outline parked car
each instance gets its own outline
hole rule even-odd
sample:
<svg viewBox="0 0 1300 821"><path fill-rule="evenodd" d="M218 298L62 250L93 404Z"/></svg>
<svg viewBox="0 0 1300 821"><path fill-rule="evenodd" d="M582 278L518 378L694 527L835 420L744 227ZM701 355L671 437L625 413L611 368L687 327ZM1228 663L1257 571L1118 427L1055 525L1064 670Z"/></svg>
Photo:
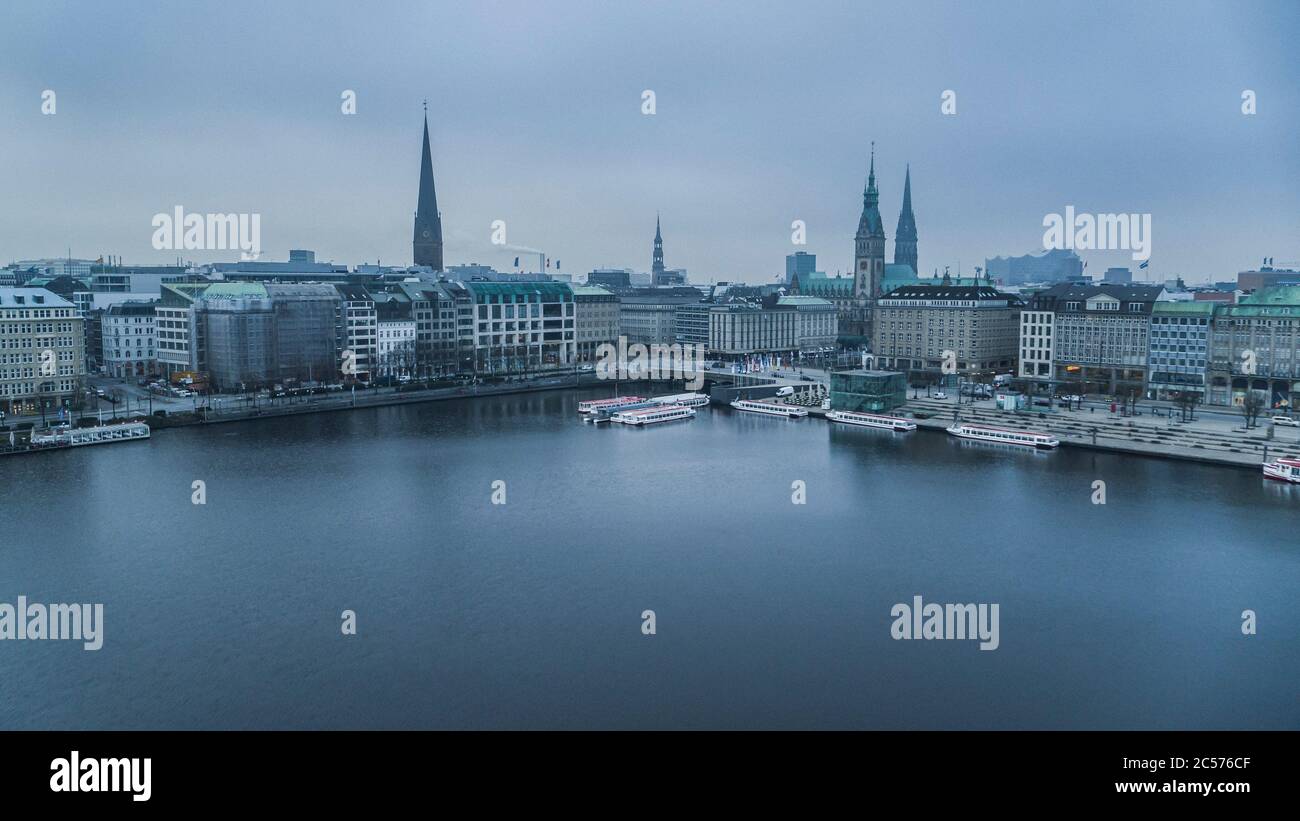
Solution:
<svg viewBox="0 0 1300 821"><path fill-rule="evenodd" d="M1285 416L1274 416L1271 420L1273 424L1277 425L1293 427L1300 427L1300 420Z"/></svg>
<svg viewBox="0 0 1300 821"><path fill-rule="evenodd" d="M948 398L946 393L939 391L932 394L932 398L937 399L943 400Z"/></svg>

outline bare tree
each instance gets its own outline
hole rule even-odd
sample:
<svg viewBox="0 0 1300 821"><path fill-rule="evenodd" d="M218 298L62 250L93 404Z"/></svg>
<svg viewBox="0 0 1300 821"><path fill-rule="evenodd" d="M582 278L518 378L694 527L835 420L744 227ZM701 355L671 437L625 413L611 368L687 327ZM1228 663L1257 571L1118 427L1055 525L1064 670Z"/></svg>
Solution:
<svg viewBox="0 0 1300 821"><path fill-rule="evenodd" d="M1181 391L1174 398L1174 402L1180 410L1180 415L1181 421L1189 421L1194 420L1194 410L1200 401L1200 395L1194 392L1188 391Z"/></svg>
<svg viewBox="0 0 1300 821"><path fill-rule="evenodd" d="M1265 405L1265 399L1256 391L1252 390L1248 390L1243 399L1242 408L1242 412L1246 420L1246 428L1255 427L1260 412Z"/></svg>

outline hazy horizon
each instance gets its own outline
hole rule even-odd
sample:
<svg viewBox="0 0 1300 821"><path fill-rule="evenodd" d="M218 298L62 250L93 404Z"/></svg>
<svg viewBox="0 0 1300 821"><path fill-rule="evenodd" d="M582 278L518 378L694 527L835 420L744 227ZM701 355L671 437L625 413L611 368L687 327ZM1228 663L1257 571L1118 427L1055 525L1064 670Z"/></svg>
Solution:
<svg viewBox="0 0 1300 821"><path fill-rule="evenodd" d="M477 262L508 270L517 252L490 244L492 221L505 220L509 244L540 248L574 275L604 266L649 271L656 212L662 216L666 265L688 268L692 280L772 281L794 250L816 253L820 270L849 272L872 140L890 261L906 166L910 162L921 272L972 273L986 258L1042 251L1043 216L1066 210L1151 214L1151 276L1221 281L1272 256L1281 263L1300 261L1300 91L1300 3L1252 3L1237 9L1203 3L1065 6L829 3L758 9L742 3L621 8L590 3L378 4L364 8L331 0L309 6L130 7L15 2L0 12L0 159L5 195L0 203L0 260L116 255L133 264L234 260L231 252L154 250L152 215L173 210L259 213L264 260L286 260L289 248L311 248L323 262L410 264L423 102L426 97L447 265ZM1114 264L1140 271L1128 251L1080 252L1093 275ZM807 223L807 245L791 245L793 220ZM345 89L357 92L355 115L340 113ZM956 114L940 113L942 92L956 92ZM57 113L42 114L42 92L56 92ZM644 89L656 94L656 114L641 114ZM1257 113L1242 114L1242 92L1255 92Z"/></svg>

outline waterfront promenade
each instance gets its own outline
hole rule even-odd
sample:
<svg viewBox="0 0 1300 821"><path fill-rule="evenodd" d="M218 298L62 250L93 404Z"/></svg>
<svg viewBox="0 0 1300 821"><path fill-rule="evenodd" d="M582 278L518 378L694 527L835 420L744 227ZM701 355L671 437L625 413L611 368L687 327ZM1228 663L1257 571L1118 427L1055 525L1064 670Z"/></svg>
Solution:
<svg viewBox="0 0 1300 821"><path fill-rule="evenodd" d="M915 416L919 427L940 431L953 424L953 412L959 412L962 421L1052 433L1059 439L1063 447L1082 447L1139 455L1188 460L1255 469L1263 462L1280 456L1300 454L1300 433L1296 429L1277 427L1271 439L1267 431L1271 425L1265 417L1257 427L1245 431L1243 418L1220 415L1197 416L1194 422L1181 422L1147 413L1139 417L1125 417L1100 409L1024 411L1017 412L1000 410L990 401L957 404L953 398L943 400L921 397L907 401L903 409L906 416Z"/></svg>

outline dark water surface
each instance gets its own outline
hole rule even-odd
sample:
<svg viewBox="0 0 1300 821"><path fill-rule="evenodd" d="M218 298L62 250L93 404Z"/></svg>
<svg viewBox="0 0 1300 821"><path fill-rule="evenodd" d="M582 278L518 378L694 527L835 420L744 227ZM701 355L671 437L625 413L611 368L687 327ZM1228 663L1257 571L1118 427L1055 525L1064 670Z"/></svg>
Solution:
<svg viewBox="0 0 1300 821"><path fill-rule="evenodd" d="M555 392L446 402L159 432L151 441L0 459L0 602L103 602L104 649L86 653L77 642L0 641L0 728L1295 728L1300 727L1300 492L1243 471L1067 450L1045 454L963 443L927 431L904 435L704 409L691 421L643 429L583 426L574 411L581 395ZM894 641L890 608L919 594L928 602L999 603L1000 648L984 652L972 641ZM357 611L358 636L341 636L340 612ZM1241 612L1258 613L1258 635L1242 636ZM640 633L644 609L657 612L657 636ZM807 505L791 504L793 481L807 482ZM194 480L206 482L207 505L190 504ZM491 505L493 481L506 481L507 504ZM1107 482L1107 504L1091 504L1096 479Z"/></svg>

